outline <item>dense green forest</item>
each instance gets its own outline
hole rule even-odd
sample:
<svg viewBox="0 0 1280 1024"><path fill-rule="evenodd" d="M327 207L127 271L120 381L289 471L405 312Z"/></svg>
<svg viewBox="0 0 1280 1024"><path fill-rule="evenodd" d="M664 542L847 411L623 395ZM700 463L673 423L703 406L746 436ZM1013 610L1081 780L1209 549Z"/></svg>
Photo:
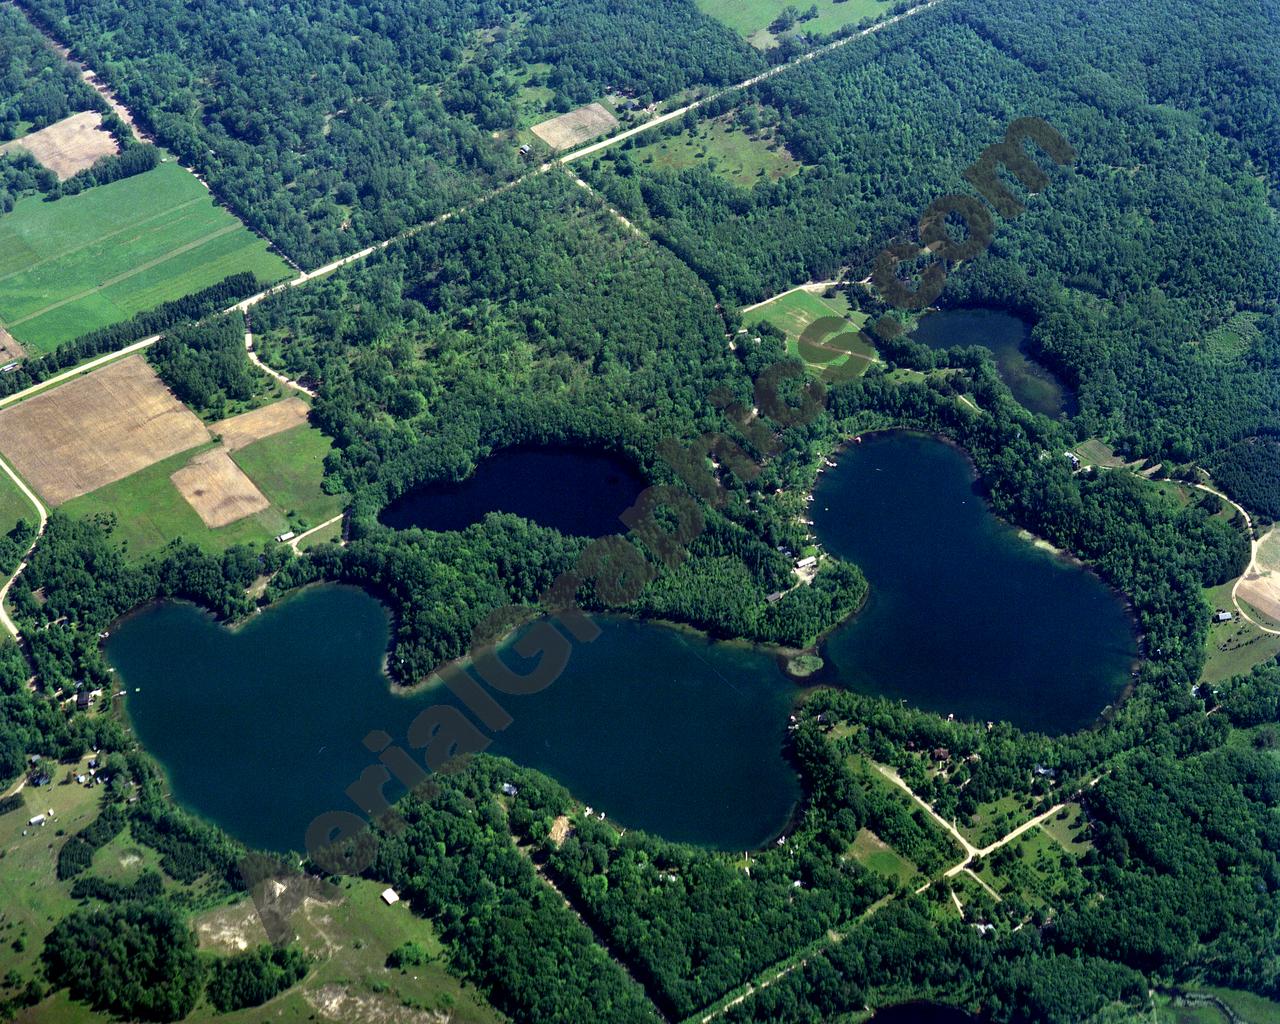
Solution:
<svg viewBox="0 0 1280 1024"><path fill-rule="evenodd" d="M1109 434L1127 451L1186 461L1276 422L1276 288L1280 272L1280 231L1268 205L1277 187L1275 108L1280 72L1267 50L1267 3L1190 4L1172 0L1153 9L1116 3L1056 5L1047 26L1038 7L1012 3L949 3L752 90L778 116L778 135L807 170L795 177L742 190L702 166L675 174L634 163L625 147L595 161L588 175L620 208L693 266L725 301L752 302L804 280L829 278L847 266L851 280L863 278L885 240L906 235L927 205L943 194L971 191L961 174L1019 115L1044 117L1070 141L1079 158L1069 169L1047 166L1051 182L1021 217L998 222L992 247L951 278L943 302L990 302L1033 314L1033 350L1080 392L1080 431ZM1243 351L1218 353L1198 343L1240 310L1266 314L1259 342ZM1250 69L1243 88L1217 57L1225 51ZM854 301L865 304L868 294L855 287Z"/></svg>
<svg viewBox="0 0 1280 1024"><path fill-rule="evenodd" d="M1230 496L1242 504L1262 521L1273 521L1280 518L1280 442L1272 438L1255 437L1248 438L1229 447L1205 460L1216 482L1222 486Z"/></svg>
<svg viewBox="0 0 1280 1024"><path fill-rule="evenodd" d="M760 57L727 28L699 13L690 0L660 4L517 0L308 3L271 11L206 2L194 5L168 0L138 9L107 0L34 0L28 8L106 77L162 143L202 174L240 218L304 266L312 266L422 223L520 170L513 138L524 63L551 65L548 80L560 109L622 89L657 99L698 83L724 83L764 66Z"/></svg>

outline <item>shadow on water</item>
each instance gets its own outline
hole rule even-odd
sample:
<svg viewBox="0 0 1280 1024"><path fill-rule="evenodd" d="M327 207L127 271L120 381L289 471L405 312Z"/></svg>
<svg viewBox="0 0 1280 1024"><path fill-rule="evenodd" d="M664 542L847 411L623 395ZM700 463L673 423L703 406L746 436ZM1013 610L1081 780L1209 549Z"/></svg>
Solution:
<svg viewBox="0 0 1280 1024"><path fill-rule="evenodd" d="M1015 399L1030 411L1054 418L1064 415L1073 416L1079 411L1075 394L1059 380L1054 373L1031 357L1028 351L1031 326L1021 318L1004 311L974 308L958 308L925 314L908 337L934 350L942 350L955 347L979 346L989 349L993 354L999 374L1009 387Z"/></svg>
<svg viewBox="0 0 1280 1024"><path fill-rule="evenodd" d="M439 532L460 530L481 521L488 512L512 513L568 535L597 537L626 532L619 518L647 484L633 464L618 454L570 447L521 447L502 450L482 460L470 476L457 483L433 483L414 488L390 503L379 517L385 525L400 529L418 527Z"/></svg>

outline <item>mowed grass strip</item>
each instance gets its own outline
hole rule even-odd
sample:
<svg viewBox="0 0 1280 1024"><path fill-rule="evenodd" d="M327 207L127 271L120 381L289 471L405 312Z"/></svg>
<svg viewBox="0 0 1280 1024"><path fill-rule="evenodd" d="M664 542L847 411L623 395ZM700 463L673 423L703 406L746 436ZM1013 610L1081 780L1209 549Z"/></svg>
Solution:
<svg viewBox="0 0 1280 1024"><path fill-rule="evenodd" d="M251 271L264 281L279 280L289 275L288 266L228 212L216 206L206 190L193 176L172 162L145 173L50 203L31 196L0 219L0 322L33 353L47 351L67 340L207 286L237 271Z"/></svg>

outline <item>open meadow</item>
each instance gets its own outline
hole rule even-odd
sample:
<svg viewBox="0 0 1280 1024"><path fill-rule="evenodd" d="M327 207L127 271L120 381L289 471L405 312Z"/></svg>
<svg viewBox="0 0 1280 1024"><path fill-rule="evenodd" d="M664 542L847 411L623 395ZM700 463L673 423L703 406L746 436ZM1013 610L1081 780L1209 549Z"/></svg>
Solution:
<svg viewBox="0 0 1280 1024"><path fill-rule="evenodd" d="M769 28L788 6L795 6L804 12L810 5L803 3L794 4L787 0L696 0L697 7L705 13L717 19L761 49L777 45L778 35L798 32L825 35L858 23L865 18L875 19L888 13L890 5L886 0L816 0L817 16L807 21L798 21L786 32L776 34Z"/></svg>
<svg viewBox="0 0 1280 1024"><path fill-rule="evenodd" d="M141 174L47 203L38 197L22 199L9 214L0 216L0 324L33 354L40 354L84 333L130 318L138 312L209 286L236 272L250 271L266 282L288 277L288 266L227 211L217 206L198 179L171 161Z"/></svg>
<svg viewBox="0 0 1280 1024"><path fill-rule="evenodd" d="M714 172L740 186L749 188L760 182L774 182L797 173L801 167L770 128L749 132L737 124L731 115L697 123L692 129L673 136L664 136L631 151L631 160L638 164L677 171L705 164Z"/></svg>

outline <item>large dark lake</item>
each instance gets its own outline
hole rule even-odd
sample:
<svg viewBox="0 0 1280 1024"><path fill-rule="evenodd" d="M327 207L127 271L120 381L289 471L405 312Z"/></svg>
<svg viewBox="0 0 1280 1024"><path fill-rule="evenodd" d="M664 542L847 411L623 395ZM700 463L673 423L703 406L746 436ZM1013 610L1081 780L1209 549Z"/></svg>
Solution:
<svg viewBox="0 0 1280 1024"><path fill-rule="evenodd" d="M117 625L106 651L128 691L127 709L140 740L165 766L176 799L251 845L271 849L303 849L306 826L321 812L356 809L343 792L375 758L360 742L370 730L383 729L403 745L409 721L431 703L458 701L443 687L409 696L394 695L380 666L389 641L388 615L378 602L356 588L321 585L294 595L232 632L189 603L166 603L145 608ZM538 695L499 698L514 722L495 736L490 751L546 772L613 820L676 839L732 850L761 846L784 827L801 791L784 753L785 729L796 692L767 654L736 645L716 644L671 628L617 619L600 619L603 634L591 644L577 644L563 676Z"/></svg>
<svg viewBox="0 0 1280 1024"><path fill-rule="evenodd" d="M519 447L500 451L481 461L471 476L457 483L431 484L413 489L390 503L379 517L384 524L396 528L418 527L440 532L460 530L482 520L489 512L509 512L569 535L598 537L627 531L619 519L647 484L631 462L613 453L563 447Z"/></svg>
<svg viewBox="0 0 1280 1024"><path fill-rule="evenodd" d="M860 564L872 585L866 608L826 640L821 681L979 720L1004 718L1024 727L1057 733L1087 725L1122 691L1136 650L1123 603L1094 576L1039 549L996 520L974 488L970 464L960 451L925 436L893 433L867 437L821 478L812 507L816 531L830 552ZM140 740L165 764L176 798L255 847L300 850L308 824L323 811L354 809L344 791L374 759L360 741L370 730L384 730L403 743L408 723L428 703L457 701L444 687L407 696L393 694L381 667L390 637L384 606L354 587L319 586L289 597L232 632L192 605L170 602L145 608L117 625L106 646L127 692L127 708ZM762 845L783 828L801 792L784 752L786 725L796 694L769 654L744 646L718 643L656 624L603 617L600 638L576 646L563 677L537 695L500 699L514 721L488 749L545 772L622 825L732 851Z"/></svg>
<svg viewBox="0 0 1280 1024"><path fill-rule="evenodd" d="M909 337L935 350L957 347L982 346L992 351L1000 376L1009 386L1014 398L1031 411L1054 418L1064 415L1075 415L1079 408L1074 393L1062 384L1050 370L1033 360L1026 352L1031 326L1025 321L1009 313L995 310L960 308L929 313L922 317Z"/></svg>
<svg viewBox="0 0 1280 1024"><path fill-rule="evenodd" d="M858 563L870 582L870 596L860 615L830 634L824 653L840 686L901 699L928 709L974 719L1006 719L1022 727L1056 733L1088 725L1123 690L1137 652L1134 634L1122 601L1093 574L1033 545L995 517L974 487L974 475L966 456L956 448L922 435L894 432L866 436L860 445L851 445L821 478L811 508L816 534L831 553Z"/></svg>

